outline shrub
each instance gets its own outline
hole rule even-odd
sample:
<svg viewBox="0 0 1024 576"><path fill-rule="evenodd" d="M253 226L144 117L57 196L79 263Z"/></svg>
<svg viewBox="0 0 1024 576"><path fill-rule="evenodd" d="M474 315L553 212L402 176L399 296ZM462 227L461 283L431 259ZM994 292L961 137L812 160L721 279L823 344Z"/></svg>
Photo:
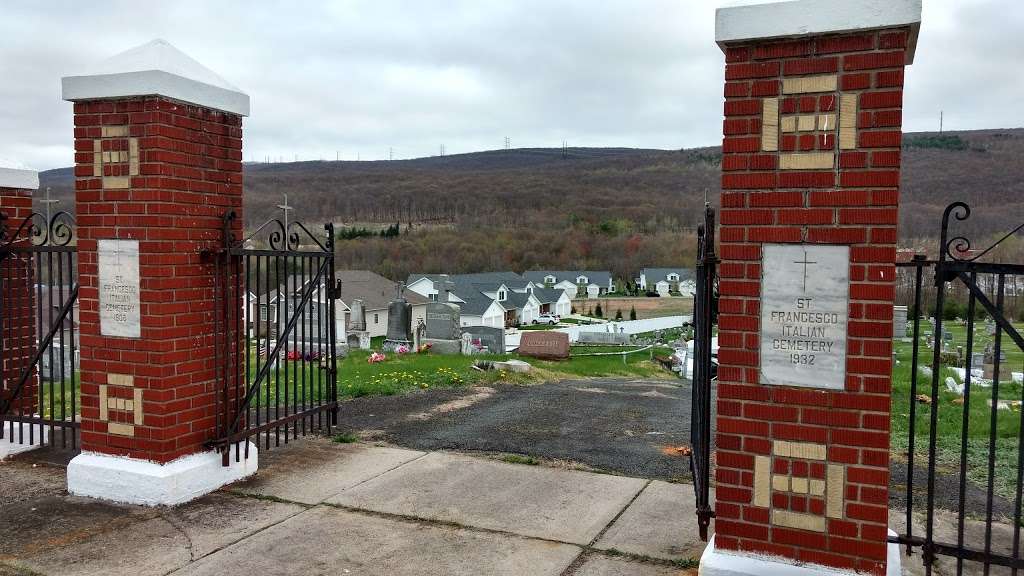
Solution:
<svg viewBox="0 0 1024 576"><path fill-rule="evenodd" d="M617 309L616 311L615 318L616 321L620 321L623 320L623 315L621 309Z"/></svg>
<svg viewBox="0 0 1024 576"><path fill-rule="evenodd" d="M631 306L630 312L629 316L630 320L636 320L637 318L637 314L635 308L635 306Z"/></svg>
<svg viewBox="0 0 1024 576"><path fill-rule="evenodd" d="M594 315L599 318L603 318L603 311L602 307L600 303L599 302L594 310Z"/></svg>

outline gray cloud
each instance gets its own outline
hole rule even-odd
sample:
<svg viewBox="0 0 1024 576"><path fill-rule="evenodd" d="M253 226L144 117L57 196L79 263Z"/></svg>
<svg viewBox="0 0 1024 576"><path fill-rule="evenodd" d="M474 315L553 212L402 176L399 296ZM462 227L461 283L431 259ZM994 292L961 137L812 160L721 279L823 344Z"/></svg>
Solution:
<svg viewBox="0 0 1024 576"><path fill-rule="evenodd" d="M59 79L103 58L162 36L252 96L253 114L246 122L245 158L330 159L340 150L344 158L381 159L392 146L397 158L436 154L440 143L451 153L499 148L507 135L515 146L559 146L563 139L576 146L621 146L676 148L716 144L720 141L723 59L714 41L714 2L687 0L598 1L365 1L355 2L66 2L5 2L0 28L0 153L41 169L71 165L71 105L60 100ZM1020 127L1024 80L1014 72L1023 54L1024 8L1012 1L927 0L916 63L908 70L905 121L906 130L934 130L942 108L948 129Z"/></svg>

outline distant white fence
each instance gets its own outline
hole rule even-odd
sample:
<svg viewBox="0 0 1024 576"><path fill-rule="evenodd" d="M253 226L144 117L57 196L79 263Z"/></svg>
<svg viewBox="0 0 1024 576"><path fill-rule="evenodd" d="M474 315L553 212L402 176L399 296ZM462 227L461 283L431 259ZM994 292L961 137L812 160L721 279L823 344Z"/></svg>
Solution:
<svg viewBox="0 0 1024 576"><path fill-rule="evenodd" d="M613 321L601 324L577 325L555 328L554 331L567 333L571 342L578 342L580 332L612 332L630 334L638 334L681 327L686 323L692 322L692 316L679 315L627 321ZM518 331L514 333L506 333L506 349L510 351L519 347L522 331Z"/></svg>

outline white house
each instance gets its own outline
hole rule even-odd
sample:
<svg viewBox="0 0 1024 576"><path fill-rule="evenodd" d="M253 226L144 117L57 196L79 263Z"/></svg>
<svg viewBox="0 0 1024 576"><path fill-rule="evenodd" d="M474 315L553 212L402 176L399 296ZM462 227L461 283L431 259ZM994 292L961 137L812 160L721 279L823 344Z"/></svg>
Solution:
<svg viewBox="0 0 1024 576"><path fill-rule="evenodd" d="M527 271L523 275L536 286L543 288L557 288L569 292L570 298L596 298L602 295L615 292L615 287L612 275L609 271L563 271L541 270L539 271Z"/></svg>
<svg viewBox="0 0 1024 576"><path fill-rule="evenodd" d="M637 282L640 289L646 291L655 291L661 296L666 297L676 293L683 296L689 296L696 290L695 273L693 269L681 268L643 268Z"/></svg>
<svg viewBox="0 0 1024 576"><path fill-rule="evenodd" d="M534 287L530 281L513 272L493 272L459 275L413 274L408 277L407 285L410 290L431 300L451 302L460 306L460 323L464 326L478 326L507 327L531 323L540 315L543 302L533 293ZM550 299L551 294L544 293L545 300Z"/></svg>

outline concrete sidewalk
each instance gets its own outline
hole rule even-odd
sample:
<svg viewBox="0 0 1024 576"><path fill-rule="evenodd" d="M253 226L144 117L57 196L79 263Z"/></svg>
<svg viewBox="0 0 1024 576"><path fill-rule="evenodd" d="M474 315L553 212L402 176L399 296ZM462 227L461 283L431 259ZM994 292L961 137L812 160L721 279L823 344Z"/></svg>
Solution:
<svg viewBox="0 0 1024 576"><path fill-rule="evenodd" d="M692 486L557 468L506 463L492 458L356 444L338 444L316 436L262 453L259 476L180 507L155 509L115 505L69 496L63 490L63 469L33 465L23 460L0 465L0 574L86 575L241 574L278 575L292 574L437 575L666 576L692 573L704 545L696 535Z"/></svg>

